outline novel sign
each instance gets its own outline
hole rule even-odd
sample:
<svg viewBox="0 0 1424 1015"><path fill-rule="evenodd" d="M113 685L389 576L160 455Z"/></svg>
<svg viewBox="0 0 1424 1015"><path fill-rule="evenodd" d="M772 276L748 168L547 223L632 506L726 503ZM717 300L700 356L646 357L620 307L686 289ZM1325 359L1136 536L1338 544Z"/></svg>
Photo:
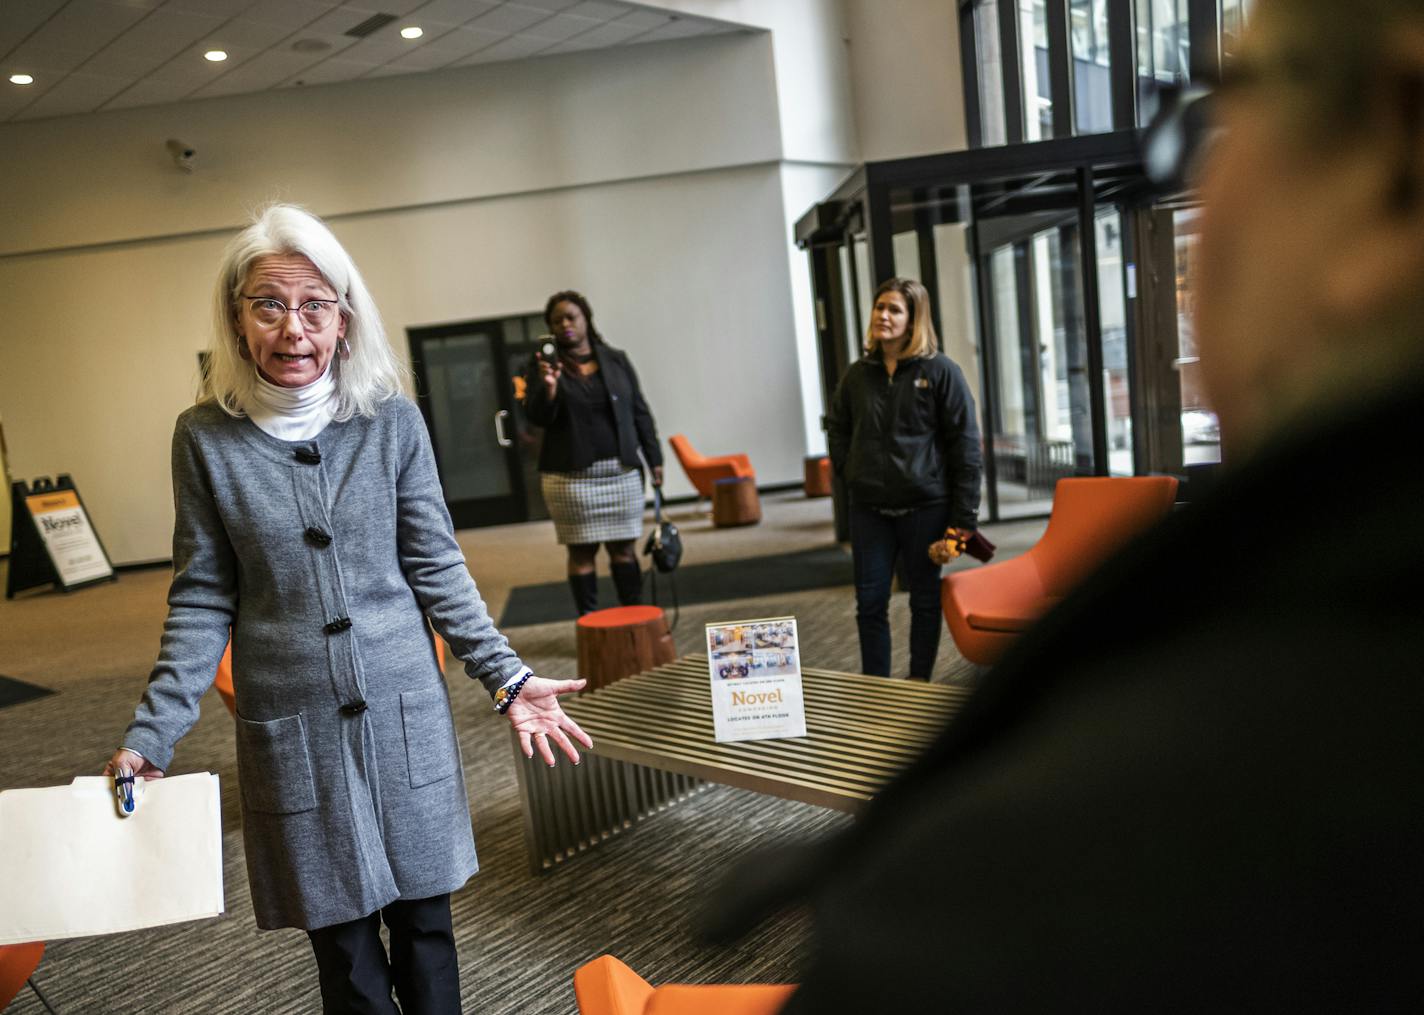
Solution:
<svg viewBox="0 0 1424 1015"><path fill-rule="evenodd" d="M784 617L706 625L706 632L716 741L721 742L806 736L796 618Z"/></svg>
<svg viewBox="0 0 1424 1015"><path fill-rule="evenodd" d="M36 481L32 487L19 480L11 485L13 516L10 566L7 574L6 595L11 599L18 591L52 583L66 591L92 582L114 579L114 572L100 540L93 528L77 489L68 475L61 475L57 482L45 478Z"/></svg>

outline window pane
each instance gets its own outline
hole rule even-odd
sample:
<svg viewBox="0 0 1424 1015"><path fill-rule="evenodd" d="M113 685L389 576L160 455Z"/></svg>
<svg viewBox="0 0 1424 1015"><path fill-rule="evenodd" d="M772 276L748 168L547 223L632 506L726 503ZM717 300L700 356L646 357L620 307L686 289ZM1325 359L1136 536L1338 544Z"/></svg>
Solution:
<svg viewBox="0 0 1424 1015"><path fill-rule="evenodd" d="M997 247L990 255L995 402L988 442L994 456L999 517L1008 518L1048 512L1058 479L1092 471L1091 411L1077 269L1079 250L1075 226L1068 225L1040 231L1027 239Z"/></svg>
<svg viewBox="0 0 1424 1015"><path fill-rule="evenodd" d="M1024 112L1024 139L1033 141L1052 137L1052 104L1048 58L1046 0L1018 0L1021 47L1021 72L1025 107Z"/></svg>
<svg viewBox="0 0 1424 1015"><path fill-rule="evenodd" d="M1020 443L1026 439L1027 420L1025 391L1021 374L1021 332L1014 246L1006 245L995 250L990 257L994 316L994 331L999 375L996 436Z"/></svg>
<svg viewBox="0 0 1424 1015"><path fill-rule="evenodd" d="M1179 350L1176 362L1179 373L1184 465L1219 462L1221 458L1219 427L1216 416L1207 405L1203 389L1199 356L1194 330L1194 301L1200 224L1199 209L1182 209L1173 213Z"/></svg>
<svg viewBox="0 0 1424 1015"><path fill-rule="evenodd" d="M931 230L937 270L936 288L940 321L941 350L962 369L974 401L977 421L982 425L984 404L982 399L978 328L975 320L974 281L966 225L957 222L935 224ZM988 518L987 472L983 478L981 517Z"/></svg>
<svg viewBox="0 0 1424 1015"><path fill-rule="evenodd" d="M1157 86L1163 84L1185 84L1189 78L1189 40L1187 0L1136 0L1139 107L1139 125L1146 125L1156 113L1158 105Z"/></svg>
<svg viewBox="0 0 1424 1015"><path fill-rule="evenodd" d="M974 20L978 73L982 142L984 146L1004 144L1007 140L1003 88L1001 43L998 22L997 0L975 0Z"/></svg>
<svg viewBox="0 0 1424 1015"><path fill-rule="evenodd" d="M1107 0L1070 0L1070 31L1075 93L1075 125L1078 134L1112 131L1112 112L1107 21Z"/></svg>
<svg viewBox="0 0 1424 1015"><path fill-rule="evenodd" d="M892 234L892 249L894 260L894 270L896 276L923 281L920 264L919 251L919 236L914 230Z"/></svg>
<svg viewBox="0 0 1424 1015"><path fill-rule="evenodd" d="M512 492L505 449L497 444L492 420L501 403L493 355L494 347L490 334L478 333L426 341L424 349L431 413L442 481L447 501L504 496Z"/></svg>
<svg viewBox="0 0 1424 1015"><path fill-rule="evenodd" d="M1221 41L1223 58L1230 58L1237 53L1241 34L1255 7L1255 0L1222 0L1220 14Z"/></svg>
<svg viewBox="0 0 1424 1015"><path fill-rule="evenodd" d="M1127 350L1126 307L1123 266L1122 221L1120 213L1114 209L1099 212L1095 218L1100 315L1103 355L1103 390L1109 453L1109 474L1131 476L1134 472Z"/></svg>
<svg viewBox="0 0 1424 1015"><path fill-rule="evenodd" d="M881 280L873 280L871 276L869 247L864 234L852 236L852 249L856 305L859 311L857 322L858 326L857 341L862 341L868 329L873 295Z"/></svg>

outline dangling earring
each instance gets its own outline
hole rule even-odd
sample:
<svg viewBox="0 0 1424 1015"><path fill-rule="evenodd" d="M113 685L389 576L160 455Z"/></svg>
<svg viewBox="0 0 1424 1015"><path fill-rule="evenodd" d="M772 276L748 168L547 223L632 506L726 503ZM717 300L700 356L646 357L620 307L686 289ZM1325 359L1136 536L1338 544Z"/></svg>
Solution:
<svg viewBox="0 0 1424 1015"><path fill-rule="evenodd" d="M349 361L351 354L350 345L345 338L340 338L337 343L339 358L343 361Z"/></svg>

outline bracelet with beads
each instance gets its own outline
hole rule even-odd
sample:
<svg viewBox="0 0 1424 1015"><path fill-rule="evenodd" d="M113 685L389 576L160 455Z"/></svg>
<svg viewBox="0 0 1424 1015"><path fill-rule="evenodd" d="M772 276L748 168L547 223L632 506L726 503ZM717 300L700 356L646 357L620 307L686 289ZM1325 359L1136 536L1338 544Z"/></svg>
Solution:
<svg viewBox="0 0 1424 1015"><path fill-rule="evenodd" d="M494 708L497 713L502 715L506 713L521 691L528 679L533 675L529 670L524 675L511 684L501 688L496 692L494 700Z"/></svg>

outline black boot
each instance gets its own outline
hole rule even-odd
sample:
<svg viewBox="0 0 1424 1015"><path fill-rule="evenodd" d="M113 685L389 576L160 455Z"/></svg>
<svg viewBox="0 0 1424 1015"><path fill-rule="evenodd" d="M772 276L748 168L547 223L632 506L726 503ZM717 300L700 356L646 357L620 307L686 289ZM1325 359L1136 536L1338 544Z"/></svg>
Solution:
<svg viewBox="0 0 1424 1015"><path fill-rule="evenodd" d="M628 562L610 561L610 568L620 604L625 606L641 604L642 599L643 575L638 563L634 560Z"/></svg>
<svg viewBox="0 0 1424 1015"><path fill-rule="evenodd" d="M580 574L572 574L567 577L578 615L582 616L597 609L598 590L596 573L591 572Z"/></svg>

